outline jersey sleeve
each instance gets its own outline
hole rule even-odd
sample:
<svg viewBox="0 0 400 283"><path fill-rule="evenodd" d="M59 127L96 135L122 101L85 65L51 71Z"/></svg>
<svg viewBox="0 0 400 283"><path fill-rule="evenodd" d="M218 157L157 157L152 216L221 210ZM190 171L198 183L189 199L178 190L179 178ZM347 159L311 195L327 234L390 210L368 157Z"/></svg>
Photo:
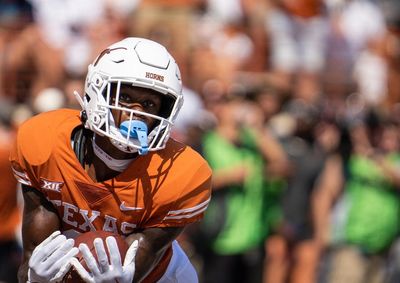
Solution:
<svg viewBox="0 0 400 283"><path fill-rule="evenodd" d="M203 217L211 198L211 169L205 161L197 170L193 170L191 174L186 175L185 180L180 180L180 193L177 197L168 207L162 215L162 219L158 219L159 223L157 225L155 222L153 226L163 227L175 227L184 226L190 223L200 221ZM148 225L152 226L149 222Z"/></svg>
<svg viewBox="0 0 400 283"><path fill-rule="evenodd" d="M57 140L57 134L60 128L65 126L64 121L69 117L71 112L65 111L53 111L45 113L39 114L27 120L19 127L15 141L15 142L10 152L10 161L14 175L19 183L34 187L40 190L40 172L44 172L48 170L47 165Z"/></svg>
<svg viewBox="0 0 400 283"><path fill-rule="evenodd" d="M23 146L24 142L21 142L21 135L18 135L10 152L9 159L11 166L13 174L16 179L20 184L38 188L40 187L38 179L31 165L24 156L23 151Z"/></svg>

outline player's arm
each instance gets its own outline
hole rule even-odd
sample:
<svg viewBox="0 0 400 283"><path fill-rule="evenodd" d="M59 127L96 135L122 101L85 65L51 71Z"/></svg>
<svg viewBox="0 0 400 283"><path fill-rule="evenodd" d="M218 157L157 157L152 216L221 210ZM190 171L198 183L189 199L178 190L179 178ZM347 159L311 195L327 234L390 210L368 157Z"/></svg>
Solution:
<svg viewBox="0 0 400 283"><path fill-rule="evenodd" d="M172 242L183 231L184 227L166 227L164 228L149 228L144 230L139 233L133 234L127 237L128 244L130 244L135 240L139 240L139 245L135 261L136 265L136 269L134 277L134 282L139 282L145 278L149 273L157 264L164 254L166 250Z"/></svg>
<svg viewBox="0 0 400 283"><path fill-rule="evenodd" d="M34 188L26 185L22 185L24 204L22 227L23 255L23 260L18 273L19 282L27 282L28 278L28 273L36 279L29 278L34 282L49 282L54 276L53 271L44 264L40 266L34 262L36 258L38 262L43 263L47 259L51 259L49 255L52 254L54 258L58 257L58 260L62 259L66 253L72 249L71 241L67 242L64 236L55 231L60 230L60 220L52 204L38 191ZM49 261L47 263L55 268L59 262L54 259L53 263ZM43 278L43 276L49 276L49 278Z"/></svg>

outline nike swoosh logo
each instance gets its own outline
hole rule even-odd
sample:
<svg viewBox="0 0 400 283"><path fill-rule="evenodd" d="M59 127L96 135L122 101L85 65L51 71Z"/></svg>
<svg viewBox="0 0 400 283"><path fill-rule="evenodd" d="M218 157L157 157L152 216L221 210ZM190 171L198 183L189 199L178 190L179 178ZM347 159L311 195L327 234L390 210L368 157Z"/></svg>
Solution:
<svg viewBox="0 0 400 283"><path fill-rule="evenodd" d="M142 207L135 207L127 206L125 205L125 201L123 201L120 205L120 210L123 211L135 211L145 209Z"/></svg>

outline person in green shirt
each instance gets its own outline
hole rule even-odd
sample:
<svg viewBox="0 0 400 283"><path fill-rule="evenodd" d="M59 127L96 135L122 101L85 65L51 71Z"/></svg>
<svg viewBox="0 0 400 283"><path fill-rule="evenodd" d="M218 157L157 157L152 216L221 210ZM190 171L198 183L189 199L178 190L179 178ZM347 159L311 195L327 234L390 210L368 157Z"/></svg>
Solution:
<svg viewBox="0 0 400 283"><path fill-rule="evenodd" d="M261 282L263 267L264 242L268 234L268 229L272 211L268 209L269 197L279 185L278 176L284 175L287 165L287 158L281 146L263 127L263 121L262 112L257 105L245 100L232 99L221 104L217 116L218 122L215 128L204 134L202 147L204 158L208 161L213 171L213 196L203 222L200 228L205 240L204 263L204 282L232 283L237 282Z"/></svg>
<svg viewBox="0 0 400 283"><path fill-rule="evenodd" d="M316 202L319 207L318 215L319 219L317 228L321 242L325 242L331 249L328 271L326 275L328 283L335 282L357 283L384 282L388 253L400 230L400 200L399 196L400 180L400 142L398 128L389 122L382 122L376 131L364 122L358 124L351 128L350 134L352 149L348 159L343 162L337 162L337 170L331 170L329 180L335 180L336 184L326 182L321 184ZM329 216L333 220L329 225Z"/></svg>

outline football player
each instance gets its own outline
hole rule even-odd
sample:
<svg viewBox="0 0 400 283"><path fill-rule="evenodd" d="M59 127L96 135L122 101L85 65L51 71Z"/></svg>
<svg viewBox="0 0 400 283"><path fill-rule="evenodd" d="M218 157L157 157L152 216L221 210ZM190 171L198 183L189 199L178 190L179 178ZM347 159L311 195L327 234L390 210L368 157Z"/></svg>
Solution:
<svg viewBox="0 0 400 283"><path fill-rule="evenodd" d="M191 148L169 138L171 128L183 103L181 76L176 62L163 46L151 40L130 37L114 44L102 52L88 68L84 96L75 93L83 110L62 109L40 114L25 122L20 128L10 159L14 175L22 185L25 204L22 231L24 251L23 263L19 271L20 282L60 282L73 264L85 282L197 282L197 276L194 268L176 240L187 224L201 220L210 200L211 190L211 169L205 160ZM75 258L78 250L74 245L74 237L90 230L106 230L123 235L130 246L125 259L120 259L119 252L113 237L107 240L107 244L94 240L95 251L91 252L85 244L79 246L89 270L84 269Z"/></svg>

